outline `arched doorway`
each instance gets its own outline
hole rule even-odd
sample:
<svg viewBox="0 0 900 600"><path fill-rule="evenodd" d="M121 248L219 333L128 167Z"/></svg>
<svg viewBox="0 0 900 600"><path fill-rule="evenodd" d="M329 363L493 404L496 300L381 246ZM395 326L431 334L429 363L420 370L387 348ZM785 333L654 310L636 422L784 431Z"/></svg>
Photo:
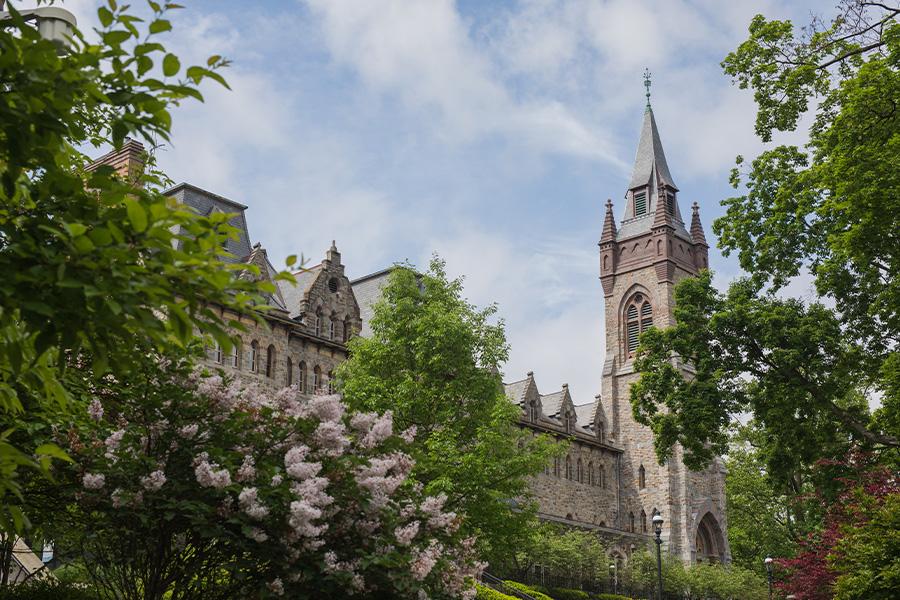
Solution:
<svg viewBox="0 0 900 600"><path fill-rule="evenodd" d="M698 524L695 536L695 561L698 563L712 563L723 562L725 559L725 546L723 533L715 517L708 511L703 517Z"/></svg>

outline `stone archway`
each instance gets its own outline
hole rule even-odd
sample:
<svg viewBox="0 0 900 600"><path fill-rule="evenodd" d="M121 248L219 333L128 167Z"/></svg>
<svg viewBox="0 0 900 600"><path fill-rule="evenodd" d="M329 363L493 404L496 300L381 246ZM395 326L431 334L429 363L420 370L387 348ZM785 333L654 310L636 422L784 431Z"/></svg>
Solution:
<svg viewBox="0 0 900 600"><path fill-rule="evenodd" d="M711 512L707 512L698 523L694 537L694 555L696 563L712 563L725 562L726 558L726 552L724 536L720 526L717 520Z"/></svg>

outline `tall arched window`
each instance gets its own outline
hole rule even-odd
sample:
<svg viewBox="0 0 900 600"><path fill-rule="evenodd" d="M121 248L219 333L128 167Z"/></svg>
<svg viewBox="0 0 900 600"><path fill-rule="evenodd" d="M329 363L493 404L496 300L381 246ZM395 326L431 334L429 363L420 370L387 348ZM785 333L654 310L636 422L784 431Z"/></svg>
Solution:
<svg viewBox="0 0 900 600"><path fill-rule="evenodd" d="M329 339L336 340L336 317L333 313L329 320L328 331L329 335Z"/></svg>
<svg viewBox="0 0 900 600"><path fill-rule="evenodd" d="M627 307L626 312L626 348L628 356L633 356L638 344L640 334L653 326L653 322L652 307L649 302L642 294L637 293Z"/></svg>
<svg viewBox="0 0 900 600"><path fill-rule="evenodd" d="M321 309L317 309L314 322L314 327L315 335L321 336L322 332L322 318Z"/></svg>
<svg viewBox="0 0 900 600"><path fill-rule="evenodd" d="M298 366L299 367L298 380L298 386L301 392L305 394L308 390L307 387L308 383L306 362L301 361Z"/></svg>
<svg viewBox="0 0 900 600"><path fill-rule="evenodd" d="M570 480L573 478L573 474L571 457L567 455L565 461L565 473L566 479Z"/></svg>
<svg viewBox="0 0 900 600"><path fill-rule="evenodd" d="M629 525L630 529L628 529L632 532L635 532L635 516L633 512L629 512Z"/></svg>
<svg viewBox="0 0 900 600"><path fill-rule="evenodd" d="M251 342L250 355L250 370L255 373L259 373L260 361L260 354L258 341L254 340Z"/></svg>
<svg viewBox="0 0 900 600"><path fill-rule="evenodd" d="M210 360L214 361L216 363L223 363L223 354L222 349L218 341L214 341L213 347L210 347L208 354Z"/></svg>
<svg viewBox="0 0 900 600"><path fill-rule="evenodd" d="M592 461L589 461L587 469L587 481L588 485L592 486L595 484L594 479L594 466Z"/></svg>
<svg viewBox="0 0 900 600"><path fill-rule="evenodd" d="M335 392L334 379L334 372L330 371L327 376L328 380L327 381L327 385L328 391L331 395Z"/></svg>
<svg viewBox="0 0 900 600"><path fill-rule="evenodd" d="M559 457L555 457L554 462L553 473L556 478L560 477L561 467L561 461Z"/></svg>
<svg viewBox="0 0 900 600"><path fill-rule="evenodd" d="M642 509L640 514L641 526L641 533L642 533L646 534L648 530L647 521L647 516L646 512Z"/></svg>
<svg viewBox="0 0 900 600"><path fill-rule="evenodd" d="M315 366L313 370L313 375L312 388L314 392L318 391L322 384L321 375L322 377L320 366Z"/></svg>
<svg viewBox="0 0 900 600"><path fill-rule="evenodd" d="M291 358L287 356L286 363L286 385L290 387L293 383L293 363Z"/></svg>
<svg viewBox="0 0 900 600"><path fill-rule="evenodd" d="M598 423L598 436L599 440L601 443L605 443L606 432L605 431L605 425L602 421Z"/></svg>
<svg viewBox="0 0 900 600"><path fill-rule="evenodd" d="M275 362L276 358L276 353L274 345L270 344L267 349L266 356L266 376L270 378L274 378L275 376L276 366Z"/></svg>
<svg viewBox="0 0 900 600"><path fill-rule="evenodd" d="M638 473L639 482L639 489L644 489L646 486L646 472L644 466L640 465Z"/></svg>
<svg viewBox="0 0 900 600"><path fill-rule="evenodd" d="M241 346L240 342L234 342L231 349L228 360L228 364L233 368L238 369L240 368L240 356Z"/></svg>
<svg viewBox="0 0 900 600"><path fill-rule="evenodd" d="M576 466L577 470L576 473L576 477L578 482L584 482L584 476L582 459L578 458Z"/></svg>

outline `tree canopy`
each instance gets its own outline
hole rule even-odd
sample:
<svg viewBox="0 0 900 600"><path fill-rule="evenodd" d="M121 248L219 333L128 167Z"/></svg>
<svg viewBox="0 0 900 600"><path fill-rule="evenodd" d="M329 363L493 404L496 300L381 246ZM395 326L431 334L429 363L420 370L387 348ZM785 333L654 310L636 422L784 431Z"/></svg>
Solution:
<svg viewBox="0 0 900 600"><path fill-rule="evenodd" d="M448 507L466 514L464 526L479 535L484 553L494 544L502 552L514 547L516 537L524 535L532 514L527 485L528 477L539 473L556 450L553 441L524 431L516 425L520 409L506 399L498 369L509 353L502 322L492 322L496 307L478 309L462 298L462 280L448 280L442 260L434 258L427 273L418 273L404 264L394 269L371 318L372 336L355 338L350 344L350 358L337 369L338 387L350 406L363 410L391 410L398 427L416 427L416 433L411 452L417 463L413 475L429 493L445 493Z"/></svg>

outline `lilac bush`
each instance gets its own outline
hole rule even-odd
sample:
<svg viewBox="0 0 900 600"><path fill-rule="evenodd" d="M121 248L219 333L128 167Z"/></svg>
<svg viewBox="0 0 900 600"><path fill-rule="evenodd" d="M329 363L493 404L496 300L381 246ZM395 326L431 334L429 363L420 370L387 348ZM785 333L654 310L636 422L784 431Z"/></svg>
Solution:
<svg viewBox="0 0 900 600"><path fill-rule="evenodd" d="M149 364L144 372L90 390L93 397L81 421L63 436L76 462L77 504L84 526L78 542L93 579L110 597L137 598L341 598L474 598L474 579L481 567L474 554L474 539L464 539L458 529L464 516L443 510L444 497L425 495L409 475L414 463L404 448L414 431L394 432L391 413L349 413L338 395L301 396L295 388L272 390L219 375L192 370L185 364L162 361Z"/></svg>

